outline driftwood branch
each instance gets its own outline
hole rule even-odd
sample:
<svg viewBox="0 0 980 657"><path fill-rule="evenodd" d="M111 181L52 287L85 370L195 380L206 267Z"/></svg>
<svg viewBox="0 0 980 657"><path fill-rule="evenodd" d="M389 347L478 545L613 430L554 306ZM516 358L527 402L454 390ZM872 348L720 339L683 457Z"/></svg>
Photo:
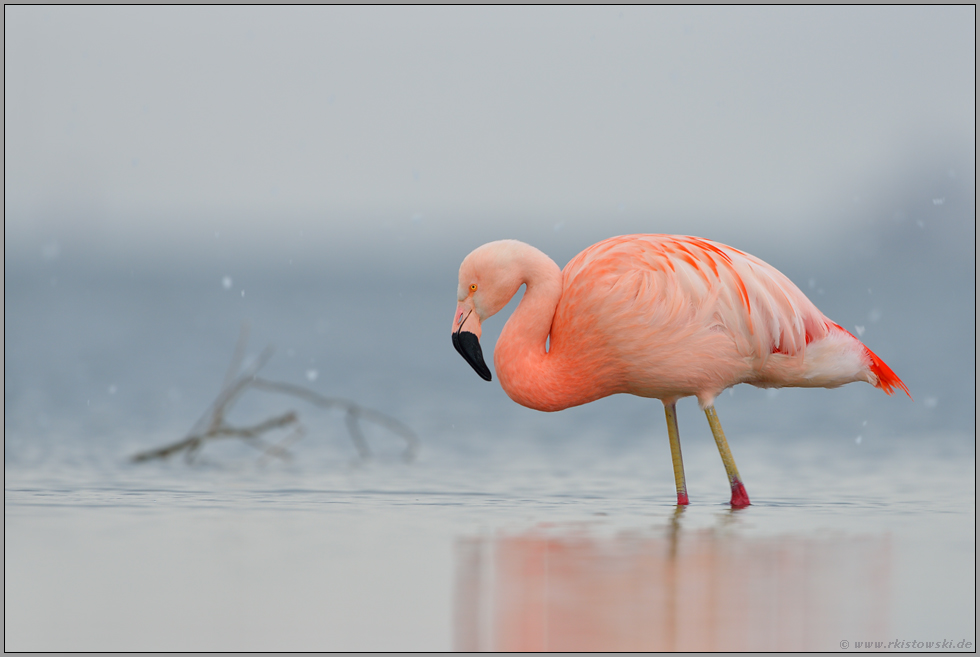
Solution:
<svg viewBox="0 0 980 657"><path fill-rule="evenodd" d="M143 462L156 459L164 459L182 452L187 462L192 462L207 441L228 438L237 438L263 453L263 460L272 457L288 460L292 456L287 448L301 438L306 432L294 410L284 413L250 426L236 427L229 424L226 419L231 410L247 390L252 389L282 394L303 400L320 408L344 410L347 430L361 460L367 460L374 456L361 427L361 420L372 422L403 438L407 442L402 459L409 462L415 458L419 445L418 438L408 426L387 414L367 408L347 399L327 397L302 386L259 378L258 373L271 357L273 350L268 346L250 366L242 368L248 331L244 325L221 390L216 398L183 439L165 446L137 453L130 459L134 462ZM261 437L268 432L292 427L292 431L279 442L270 444Z"/></svg>

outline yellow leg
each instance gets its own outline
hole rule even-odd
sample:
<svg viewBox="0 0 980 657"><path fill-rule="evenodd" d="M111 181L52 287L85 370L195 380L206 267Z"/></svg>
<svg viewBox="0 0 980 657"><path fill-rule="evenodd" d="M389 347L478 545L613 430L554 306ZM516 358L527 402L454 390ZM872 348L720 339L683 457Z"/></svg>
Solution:
<svg viewBox="0 0 980 657"><path fill-rule="evenodd" d="M677 496L677 505L685 505L689 504L679 436L676 413L675 402L664 403L668 432Z"/></svg>
<svg viewBox="0 0 980 657"><path fill-rule="evenodd" d="M731 505L735 507L744 507L750 504L749 498L740 477L730 449L716 412L712 405L704 409L714 437L730 483L732 492Z"/></svg>

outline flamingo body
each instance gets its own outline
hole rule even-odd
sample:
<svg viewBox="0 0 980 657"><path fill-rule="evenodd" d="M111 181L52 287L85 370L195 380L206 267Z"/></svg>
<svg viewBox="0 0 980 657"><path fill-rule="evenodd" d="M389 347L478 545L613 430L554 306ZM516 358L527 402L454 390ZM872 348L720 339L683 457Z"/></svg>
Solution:
<svg viewBox="0 0 980 657"><path fill-rule="evenodd" d="M488 381L490 376L479 352L480 323L505 306L523 283L528 289L505 326L495 347L494 362L502 387L515 402L541 411L556 411L620 392L662 400L670 409L680 397L695 396L703 409L710 409L718 393L741 382L763 387L832 387L863 380L891 394L896 389L909 390L887 365L852 335L822 314L788 278L760 259L728 246L697 237L664 235L633 235L610 238L591 246L571 260L563 271L540 250L512 239L488 243L471 252L460 266L457 310L453 325L454 345ZM460 347L464 338L471 349Z"/></svg>

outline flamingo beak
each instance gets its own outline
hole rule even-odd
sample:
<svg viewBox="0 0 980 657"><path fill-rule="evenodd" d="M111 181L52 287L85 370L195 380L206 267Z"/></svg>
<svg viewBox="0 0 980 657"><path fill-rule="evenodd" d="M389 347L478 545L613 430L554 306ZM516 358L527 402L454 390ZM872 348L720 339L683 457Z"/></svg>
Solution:
<svg viewBox="0 0 980 657"><path fill-rule="evenodd" d="M485 362L479 340L481 330L478 316L471 309L461 305L457 309L452 336L453 345L457 351L485 381L492 381L491 373ZM467 323L474 324L474 332L462 329Z"/></svg>

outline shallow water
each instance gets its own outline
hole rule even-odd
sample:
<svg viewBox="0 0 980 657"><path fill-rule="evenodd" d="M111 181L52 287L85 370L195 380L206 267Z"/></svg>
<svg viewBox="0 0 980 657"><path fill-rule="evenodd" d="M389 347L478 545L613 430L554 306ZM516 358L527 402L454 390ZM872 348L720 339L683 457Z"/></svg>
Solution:
<svg viewBox="0 0 980 657"><path fill-rule="evenodd" d="M343 460L259 466L243 451L226 463L94 464L46 468L7 466L5 473L5 621L7 650L188 650L706 649L835 650L842 641L974 640L975 598L973 453L947 435L928 442L899 442L874 454L859 451L835 468L820 461L827 443L808 441L776 448L760 438L735 447L754 505L741 511L727 508L723 468L706 444L687 450L692 506L681 511L672 505L669 473L647 453L611 457L578 442L553 450L506 438L489 460L424 454L412 465L389 460L357 466Z"/></svg>

